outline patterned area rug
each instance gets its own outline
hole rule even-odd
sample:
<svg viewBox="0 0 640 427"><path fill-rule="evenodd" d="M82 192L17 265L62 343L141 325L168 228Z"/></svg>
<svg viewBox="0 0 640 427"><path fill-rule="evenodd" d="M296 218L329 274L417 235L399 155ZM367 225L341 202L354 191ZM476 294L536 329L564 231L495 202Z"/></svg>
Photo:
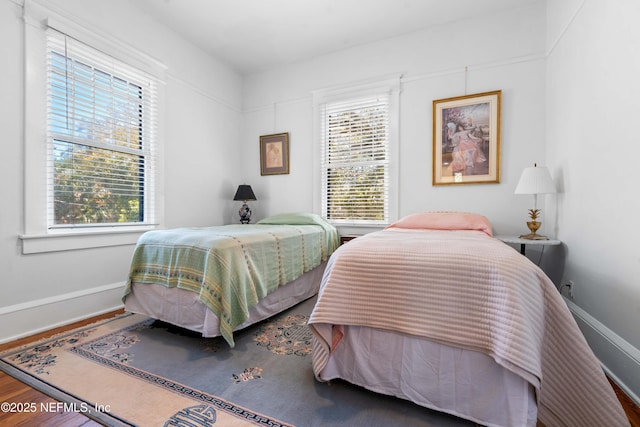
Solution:
<svg viewBox="0 0 640 427"><path fill-rule="evenodd" d="M328 426L387 426L391 425L460 426L473 424L390 397L378 395L342 382L320 383L315 381L311 366L311 333L305 324L315 301L311 299L271 319L236 333L236 347L231 349L222 338L203 338L197 334L139 315L127 314L0 354L1 369L64 402L63 410L82 413L106 425L173 426Z"/></svg>

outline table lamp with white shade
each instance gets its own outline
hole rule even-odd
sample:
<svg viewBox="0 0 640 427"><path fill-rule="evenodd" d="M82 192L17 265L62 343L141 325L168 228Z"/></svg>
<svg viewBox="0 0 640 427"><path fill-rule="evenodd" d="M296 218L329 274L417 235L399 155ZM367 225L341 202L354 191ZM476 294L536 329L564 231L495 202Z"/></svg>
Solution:
<svg viewBox="0 0 640 427"><path fill-rule="evenodd" d="M526 222L531 233L519 236L520 238L534 240L547 240L547 237L536 233L541 226L541 222L537 221L541 210L537 208L537 198L538 194L547 194L556 192L556 187L547 168L538 166L534 163L534 167L525 168L522 174L515 190L515 194L534 194L534 208L529 210L531 221Z"/></svg>

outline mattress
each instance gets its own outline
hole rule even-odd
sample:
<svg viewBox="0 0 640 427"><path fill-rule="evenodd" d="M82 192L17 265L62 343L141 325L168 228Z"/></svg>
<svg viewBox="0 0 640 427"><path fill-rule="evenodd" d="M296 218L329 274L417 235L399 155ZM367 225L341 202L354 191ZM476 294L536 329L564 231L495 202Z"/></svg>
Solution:
<svg viewBox="0 0 640 427"><path fill-rule="evenodd" d="M327 381L341 379L375 392L408 400L422 406L473 421L486 426L523 426L532 427L536 426L537 412L535 390L526 380L499 365L490 357L481 353L450 346L425 339L378 329L358 326L344 326L344 338L329 357L327 364L320 373L320 380Z"/></svg>
<svg viewBox="0 0 640 427"><path fill-rule="evenodd" d="M168 288L161 284L143 284L134 282L130 293L125 301L125 311L141 314L179 326L200 333L205 337L213 337L220 336L220 323L218 317L205 305L199 299L198 294L179 288ZM280 287L260 300L258 304L250 308L248 319L233 330L239 330L279 313L317 294L326 265L326 261L293 281Z"/></svg>

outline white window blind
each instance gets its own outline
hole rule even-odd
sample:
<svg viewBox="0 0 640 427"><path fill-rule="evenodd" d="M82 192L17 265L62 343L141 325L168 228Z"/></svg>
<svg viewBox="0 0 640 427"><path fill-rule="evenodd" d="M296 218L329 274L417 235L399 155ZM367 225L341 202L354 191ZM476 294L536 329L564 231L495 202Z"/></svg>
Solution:
<svg viewBox="0 0 640 427"><path fill-rule="evenodd" d="M47 33L47 155L48 159L47 202L48 228L99 226L114 226L151 224L155 221L154 202L155 143L157 124L157 79L112 57L50 28Z"/></svg>
<svg viewBox="0 0 640 427"><path fill-rule="evenodd" d="M322 211L323 216L332 222L358 224L383 224L389 221L389 101L389 95L380 95L323 104L320 109L321 115L321 135Z"/></svg>

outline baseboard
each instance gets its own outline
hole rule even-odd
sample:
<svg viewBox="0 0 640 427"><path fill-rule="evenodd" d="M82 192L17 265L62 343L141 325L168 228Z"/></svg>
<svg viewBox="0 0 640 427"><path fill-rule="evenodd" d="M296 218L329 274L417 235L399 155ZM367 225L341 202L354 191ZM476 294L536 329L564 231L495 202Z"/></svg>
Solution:
<svg viewBox="0 0 640 427"><path fill-rule="evenodd" d="M576 321L591 348L600 361L605 372L629 397L636 405L640 405L640 350L629 343L570 300L565 297L566 302Z"/></svg>
<svg viewBox="0 0 640 427"><path fill-rule="evenodd" d="M124 281L112 284L27 302L0 308L0 344L12 341L99 315L123 308L122 297L125 287Z"/></svg>

